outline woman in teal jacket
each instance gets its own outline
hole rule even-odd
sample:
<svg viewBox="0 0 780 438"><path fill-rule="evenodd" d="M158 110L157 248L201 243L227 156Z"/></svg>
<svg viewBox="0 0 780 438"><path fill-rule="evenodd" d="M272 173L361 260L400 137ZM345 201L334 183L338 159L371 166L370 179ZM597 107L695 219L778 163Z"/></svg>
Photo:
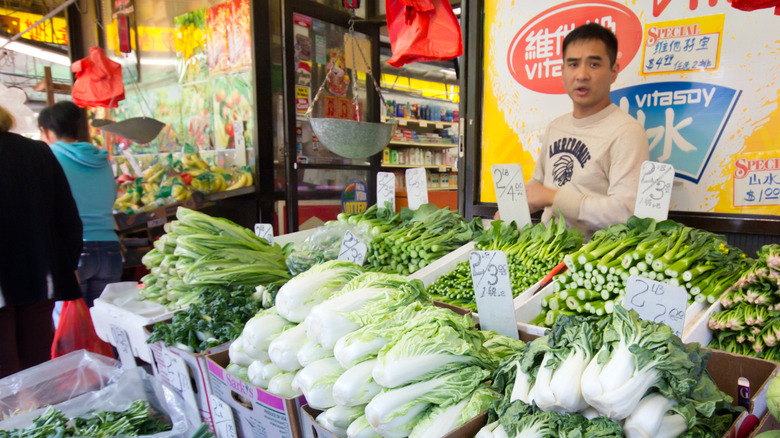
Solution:
<svg viewBox="0 0 780 438"><path fill-rule="evenodd" d="M92 307L94 299L98 298L107 284L120 281L122 273L122 259L119 241L115 231L112 210L116 195L116 185L108 158L108 152L86 142L77 141L79 126L81 122L82 112L73 102L64 101L55 104L41 111L38 120L42 138L49 145L64 171L75 199L83 226L83 235L84 245L79 262L78 273L82 294L88 306Z"/></svg>

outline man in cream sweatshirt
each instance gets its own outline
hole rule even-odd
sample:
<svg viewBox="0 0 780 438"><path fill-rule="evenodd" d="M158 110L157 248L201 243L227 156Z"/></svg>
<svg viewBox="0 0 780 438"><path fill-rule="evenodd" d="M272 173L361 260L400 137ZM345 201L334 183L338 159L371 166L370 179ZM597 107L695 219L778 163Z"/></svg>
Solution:
<svg viewBox="0 0 780 438"><path fill-rule="evenodd" d="M526 187L528 202L532 212L544 208L542 219L545 223L558 211L562 212L568 224L577 227L588 237L595 231L611 224L624 222L633 214L641 164L649 158L648 140L644 128L633 118L610 101L610 87L617 77L619 66L616 62L617 52L617 39L611 31L595 23L591 23L576 28L565 37L562 46L563 60L562 77L565 88L573 103L573 111L554 120L547 128L542 138L542 149L532 177Z"/></svg>

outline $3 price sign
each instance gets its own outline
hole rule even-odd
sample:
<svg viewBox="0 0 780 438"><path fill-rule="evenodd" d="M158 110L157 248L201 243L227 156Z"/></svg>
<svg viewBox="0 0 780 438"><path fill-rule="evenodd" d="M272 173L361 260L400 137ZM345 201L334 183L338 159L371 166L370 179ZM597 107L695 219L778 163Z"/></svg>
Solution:
<svg viewBox="0 0 780 438"><path fill-rule="evenodd" d="M634 309L642 319L668 325L678 337L682 335L687 304L687 293L684 288L676 287L660 282L637 276L630 276L626 286L626 295L624 299L624 307L629 310Z"/></svg>
<svg viewBox="0 0 780 438"><path fill-rule="evenodd" d="M350 231L346 231L344 235L338 257L339 260L350 261L362 266L364 262L367 251L366 245L356 236Z"/></svg>
<svg viewBox="0 0 780 438"><path fill-rule="evenodd" d="M501 251L473 251L469 257L477 309L480 316L480 325L483 330L493 330L501 334L518 339L517 325L514 308L513 297L506 255Z"/></svg>
<svg viewBox="0 0 780 438"><path fill-rule="evenodd" d="M638 217L648 217L660 221L667 219L672 190L674 175L674 168L671 164L666 164L650 161L646 161L642 164L640 176L640 182L638 188L634 214Z"/></svg>

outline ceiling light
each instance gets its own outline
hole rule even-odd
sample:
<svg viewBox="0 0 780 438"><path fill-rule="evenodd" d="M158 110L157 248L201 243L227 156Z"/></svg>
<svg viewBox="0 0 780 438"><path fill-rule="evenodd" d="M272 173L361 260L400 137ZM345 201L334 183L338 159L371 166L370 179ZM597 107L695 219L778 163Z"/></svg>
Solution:
<svg viewBox="0 0 780 438"><path fill-rule="evenodd" d="M56 64L67 66L71 66L70 58L66 55L43 49L37 47L20 41L9 41L9 39L4 37L0 37L0 46L4 46L3 50L8 50L41 59Z"/></svg>

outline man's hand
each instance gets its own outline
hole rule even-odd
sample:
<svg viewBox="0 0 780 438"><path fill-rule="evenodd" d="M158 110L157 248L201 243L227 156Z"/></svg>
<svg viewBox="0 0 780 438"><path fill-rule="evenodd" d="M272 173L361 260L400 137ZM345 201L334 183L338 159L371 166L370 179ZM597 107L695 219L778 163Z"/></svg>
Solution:
<svg viewBox="0 0 780 438"><path fill-rule="evenodd" d="M532 211L541 209L552 205L557 191L554 189L549 188L537 182L531 181L526 186L526 193L529 206Z"/></svg>

